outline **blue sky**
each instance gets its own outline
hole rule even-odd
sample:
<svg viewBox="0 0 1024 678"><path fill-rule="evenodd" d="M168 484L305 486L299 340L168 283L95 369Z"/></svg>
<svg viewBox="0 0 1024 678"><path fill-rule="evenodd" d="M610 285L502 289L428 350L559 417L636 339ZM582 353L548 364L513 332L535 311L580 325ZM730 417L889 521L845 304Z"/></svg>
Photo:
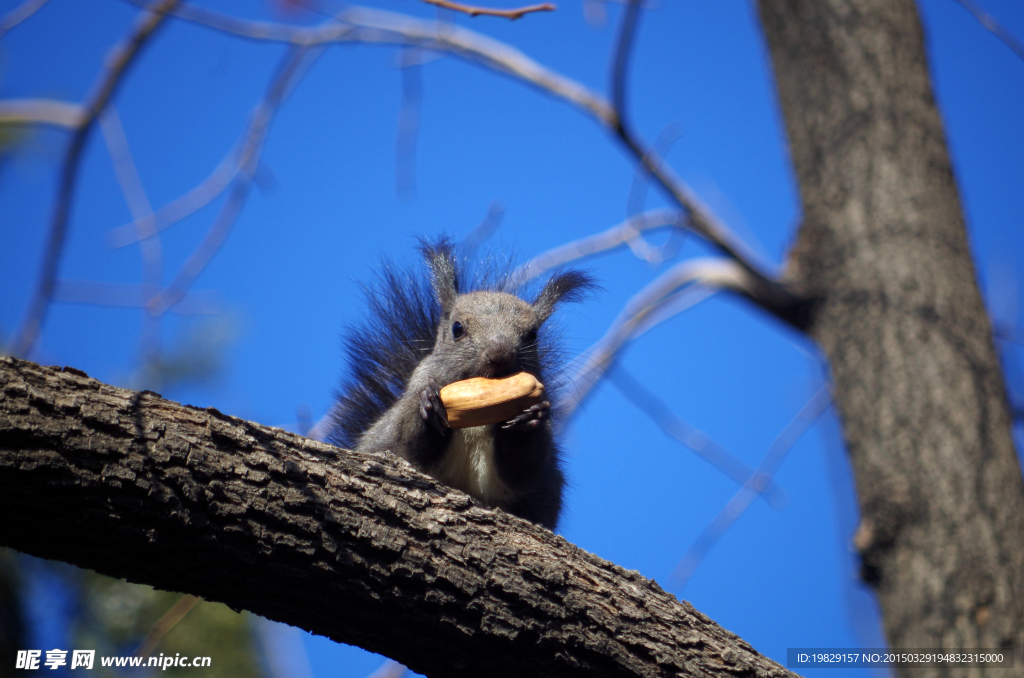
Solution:
<svg viewBox="0 0 1024 678"><path fill-rule="evenodd" d="M193 286L220 309L216 316L167 316L160 327L163 347L170 352L201 335L223 341L223 368L210 383L162 389L163 396L276 426L294 427L304 409L316 420L327 411L343 371L340 332L364 314L358 283L369 279L380 256L412 262L416 236L467 236L497 200L504 206L503 225L487 246L525 258L609 227L626 217L636 164L605 131L578 111L522 83L449 56L428 55L423 67L414 200L396 197L396 134L403 86L397 48L348 44L326 48L274 118L255 188L226 242ZM780 510L757 500L703 561L684 590L668 578L685 552L737 490L735 483L671 440L610 383L602 383L566 432L564 448L571 483L561 534L584 549L652 578L783 664L787 647L869 647L881 643L874 603L855 580L856 562L848 546L856 524L856 505L837 423L829 413L790 451L776 478L789 500ZM673 168L763 259L780 266L800 214L766 53L751 2L661 2L643 14L630 71L630 113L638 132L650 142L672 123L681 133L667 157ZM952 0L921 0L932 70L985 297L998 322L1016 327L1024 250L1024 62ZM681 417L753 467L822 383L817 351L808 341L740 301L718 295L649 332L627 349L620 363ZM150 203L161 207L202 181L234 145L286 50L279 44L250 41L172 20L146 48L117 93L115 104ZM0 41L0 97L80 100L90 91L108 47L128 31L137 9L119 0L54 0ZM35 283L66 132L40 128L0 170L0 334L9 338L23 319ZM85 147L61 278L137 284L143 275L139 247L109 248L108 232L131 219L98 129ZM603 94L606 90L608 61L620 5L609 2L604 25L588 24L579 2L563 2L556 12L532 15L516 22L448 15L459 24L516 46L533 59ZM58 303L50 311L35 360L77 367L104 381L128 386L139 362L142 315L139 310ZM605 288L588 303L565 309L559 318L571 356L578 356L599 338L629 298L662 270L622 250L583 263ZM166 284L210 228L224 197L161 234ZM317 637L304 642L315 676L365 676L381 659ZM250 18L317 23L323 18L311 13L284 14L269 2L196 0L198 4ZM1014 0L980 0L1013 34L1024 37L1024 5ZM415 0L392 0L374 6L425 18L436 13ZM693 235L684 241L681 257L713 254ZM1024 358L1020 345L999 344L1011 362ZM644 207L668 205L652 186ZM0 0L0 13L18 3Z"/></svg>

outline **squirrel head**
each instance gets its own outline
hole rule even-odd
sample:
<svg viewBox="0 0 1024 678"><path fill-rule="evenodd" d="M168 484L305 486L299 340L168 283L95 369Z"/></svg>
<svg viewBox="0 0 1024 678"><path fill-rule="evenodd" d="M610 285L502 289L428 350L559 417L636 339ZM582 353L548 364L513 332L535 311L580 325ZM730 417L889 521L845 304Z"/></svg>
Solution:
<svg viewBox="0 0 1024 678"><path fill-rule="evenodd" d="M579 301L595 286L589 275L579 271L568 271L557 273L551 277L532 303L504 291L473 291L460 294L460 271L451 243L443 239L435 244L424 243L421 248L430 270L434 295L441 308L441 321L438 328L433 354L451 368L449 378L453 381L479 376L494 378L525 371L540 377L541 366L538 337L541 327L560 303Z"/></svg>

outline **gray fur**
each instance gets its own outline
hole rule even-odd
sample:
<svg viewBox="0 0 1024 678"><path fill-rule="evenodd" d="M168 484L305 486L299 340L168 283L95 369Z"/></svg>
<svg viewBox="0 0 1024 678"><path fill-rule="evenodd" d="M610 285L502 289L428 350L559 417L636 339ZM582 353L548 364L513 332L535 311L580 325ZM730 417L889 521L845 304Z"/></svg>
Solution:
<svg viewBox="0 0 1024 678"><path fill-rule="evenodd" d="M445 385L472 377L501 377L525 370L546 384L544 360L554 353L545 348L542 326L560 301L575 301L594 286L588 275L573 271L553 276L532 304L507 291L460 291L460 270L451 246L444 239L433 245L424 245L423 250L430 272L435 308L423 308L416 317L403 320L422 327L425 318L438 318L433 347L409 374L399 397L357 437L357 450L367 452L392 451L422 470L490 505L554 529L561 511L564 482L559 451L552 434L550 401L537 405L507 423L454 431L447 427L447 417L437 391ZM360 369L358 382L350 383L340 397L341 411L334 438L342 443L360 427L356 422L367 420L366 406L361 406L360 394L381 391L373 378L380 370ZM381 341L368 348L365 332L350 339L356 355L374 354L376 363L387 365L386 354L380 355ZM407 303L372 304L378 312L386 306L411 311ZM388 298L402 297L406 293L390 289L381 295ZM505 281L500 279L494 287L501 290ZM396 276L384 278L394 284ZM457 322L462 329L452 330Z"/></svg>

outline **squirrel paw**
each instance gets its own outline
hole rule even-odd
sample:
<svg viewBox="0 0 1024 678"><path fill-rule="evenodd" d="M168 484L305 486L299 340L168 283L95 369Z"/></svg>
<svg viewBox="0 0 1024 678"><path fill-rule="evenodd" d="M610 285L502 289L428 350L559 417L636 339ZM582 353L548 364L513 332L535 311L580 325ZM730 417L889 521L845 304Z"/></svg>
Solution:
<svg viewBox="0 0 1024 678"><path fill-rule="evenodd" d="M528 431L536 430L541 424L541 422L549 418L551 405L550 401L544 401L529 408L519 415L505 423L501 428L513 430Z"/></svg>
<svg viewBox="0 0 1024 678"><path fill-rule="evenodd" d="M445 433L449 428L446 410L440 396L440 390L436 381L432 377L428 381L428 386L421 392L419 409L422 419L431 424L441 433Z"/></svg>

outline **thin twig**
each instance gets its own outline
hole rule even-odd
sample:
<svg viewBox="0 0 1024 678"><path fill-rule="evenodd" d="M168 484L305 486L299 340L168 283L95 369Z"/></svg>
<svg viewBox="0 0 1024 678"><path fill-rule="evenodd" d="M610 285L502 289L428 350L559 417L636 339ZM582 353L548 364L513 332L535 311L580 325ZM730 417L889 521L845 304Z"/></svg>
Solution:
<svg viewBox="0 0 1024 678"><path fill-rule="evenodd" d="M509 19L514 21L530 13L549 11L554 11L558 8L553 3L542 3L513 9L503 10L466 5L448 0L420 0L427 4L463 13L472 17L481 16L489 16Z"/></svg>
<svg viewBox="0 0 1024 678"><path fill-rule="evenodd" d="M724 474L742 486L758 473L703 432L676 416L665 403L620 365L607 374L614 386L644 414L650 418L666 435L687 447ZM769 479L765 479L761 495L772 508L781 508L788 502L785 492Z"/></svg>
<svg viewBox="0 0 1024 678"><path fill-rule="evenodd" d="M401 100L396 137L396 194L401 201L410 201L416 196L416 148L419 126L421 104L423 96L423 89L421 61L418 48L406 47L401 50Z"/></svg>
<svg viewBox="0 0 1024 678"><path fill-rule="evenodd" d="M242 138L222 160L209 176L183 195L160 208L153 214L153 231L157 233L182 220L206 206L221 194L233 182L239 171L238 160L241 155L241 150L252 132L247 128L243 134ZM113 248L119 248L137 242L140 235L140 222L134 221L110 230L107 235L107 244Z"/></svg>
<svg viewBox="0 0 1024 678"><path fill-rule="evenodd" d="M598 381L612 365L627 343L653 326L650 321L656 317L659 323L670 317L660 313L664 305L678 300L674 293L697 284L714 289L728 289L742 293L751 278L749 272L731 260L717 259L695 259L681 262L656 278L630 299L617 319L589 352L582 366L574 376L567 392L565 416L566 420L580 407ZM676 312L690 308L708 295L704 294L686 301Z"/></svg>
<svg viewBox="0 0 1024 678"><path fill-rule="evenodd" d="M677 204L687 211L689 227L747 270L753 279L749 285L751 300L785 321L797 326L801 321L800 309L804 303L792 291L764 272L763 265L757 263L758 257L714 216L713 212L697 198L696 194L665 165L653 148L645 148L627 122L626 86L628 65L641 7L641 0L629 0L621 22L611 69L611 83L613 114L612 129L618 137Z"/></svg>
<svg viewBox="0 0 1024 678"><path fill-rule="evenodd" d="M542 66L518 50L498 41L461 27L447 24L440 29L435 22L423 21L399 14L354 6L339 15L337 22L314 28L297 27L266 22L251 22L183 3L172 12L181 19L247 38L310 45L332 42L360 42L368 44L416 45L436 51L443 51L521 80L581 109L617 135L631 153L637 157L673 200L688 212L688 226L750 272L754 279L750 287L750 299L785 321L800 326L803 301L783 284L762 272L765 268L751 251L715 217L690 188L670 171L621 121L621 114L603 98L579 83ZM633 24L627 22L620 33L620 51L626 50L631 40ZM625 72L625 55L615 59ZM617 90L624 100L623 83Z"/></svg>
<svg viewBox="0 0 1024 678"><path fill-rule="evenodd" d="M636 257L651 263L660 263L674 255L677 241L670 238L668 242L661 247L654 247L648 244L645 238L638 232L626 242ZM651 177L643 162L637 164L627 200L626 215L634 215L643 210L646 199L647 190ZM652 144L651 151L658 158L665 158L672 145L682 136L677 123L671 123L665 127Z"/></svg>
<svg viewBox="0 0 1024 678"><path fill-rule="evenodd" d="M121 283L75 279L58 279L53 296L53 302L64 303L149 310L152 300L152 294L148 287L137 283ZM169 311L178 315L213 315L223 311L223 304L219 295L212 291L191 291Z"/></svg>
<svg viewBox="0 0 1024 678"><path fill-rule="evenodd" d="M312 52L311 63L322 52L322 48L293 47L285 56L263 100L255 107L250 124L247 141L241 150L238 162L239 171L231 191L210 229L196 248L184 263L170 284L152 302L153 313L163 313L180 301L217 252L229 234L248 196L252 180L258 168L264 142L275 113L297 80L305 72L302 68L308 54Z"/></svg>
<svg viewBox="0 0 1024 678"><path fill-rule="evenodd" d="M628 64L640 11L640 0L631 0L626 4L618 34L618 38L612 61L610 86L612 103L616 117L616 126L617 130L625 127L626 105L626 89Z"/></svg>
<svg viewBox="0 0 1024 678"><path fill-rule="evenodd" d="M46 4L49 0L27 0L9 12L0 19L0 38L2 38L12 29L33 15Z"/></svg>
<svg viewBox="0 0 1024 678"><path fill-rule="evenodd" d="M504 216L505 210L504 204L499 200L494 200L489 204L487 213L474 229L460 242L460 250L467 255L471 253L484 242L489 239L500 226Z"/></svg>
<svg viewBox="0 0 1024 678"><path fill-rule="evenodd" d="M80 104L56 100L42 99L7 99L0 101L0 125L41 124L73 129L78 129L82 125L85 112L84 107Z"/></svg>
<svg viewBox="0 0 1024 678"><path fill-rule="evenodd" d="M764 484L772 479L785 456L801 437L831 405L831 393L828 384L822 386L808 402L775 439L756 471L703 531L681 560L669 579L681 588L686 584L700 563L718 540L739 518L753 502L759 492L763 491Z"/></svg>
<svg viewBox="0 0 1024 678"><path fill-rule="evenodd" d="M150 656L164 636L180 622L188 612L192 610L202 600L193 595L182 595L180 599L152 626L149 632L134 653L135 656L140 657L144 660Z"/></svg>
<svg viewBox="0 0 1024 678"><path fill-rule="evenodd" d="M163 283L163 258L161 242L154 226L154 217L152 207L141 180L126 135L115 107L111 104L104 111L98 120L126 203L136 226L143 272L143 287L147 302L157 295ZM140 341L142 360L147 363L154 363L159 360L161 325L161 315L146 311L143 315Z"/></svg>
<svg viewBox="0 0 1024 678"><path fill-rule="evenodd" d="M622 222L602 232L573 241L547 251L533 258L514 274L518 280L525 282L541 275L549 270L598 253L610 251L628 244L631 238L640 232L668 227L683 227L679 210L663 209L656 209L634 215Z"/></svg>
<svg viewBox="0 0 1024 678"><path fill-rule="evenodd" d="M972 0L955 0L971 13L974 17L984 28L992 33L1009 47L1019 58L1024 59L1024 44L1005 28L991 15L986 12Z"/></svg>
<svg viewBox="0 0 1024 678"><path fill-rule="evenodd" d="M38 282L27 316L12 345L12 354L26 357L36 343L50 303L66 238L68 219L83 148L97 116L107 105L125 73L147 40L161 24L180 0L157 0L137 21L127 39L115 47L108 56L105 70L84 107L84 115L68 146L61 171L60 183Z"/></svg>

